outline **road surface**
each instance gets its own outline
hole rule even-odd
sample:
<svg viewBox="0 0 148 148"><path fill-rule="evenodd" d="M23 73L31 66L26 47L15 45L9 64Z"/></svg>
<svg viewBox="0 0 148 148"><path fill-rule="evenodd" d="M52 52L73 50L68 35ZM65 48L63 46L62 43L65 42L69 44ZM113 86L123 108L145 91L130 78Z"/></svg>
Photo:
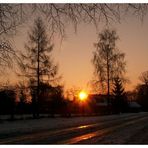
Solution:
<svg viewBox="0 0 148 148"><path fill-rule="evenodd" d="M0 144L148 144L148 113L135 113L133 114L125 114L109 116L99 117L79 117L67 118L63 120L64 124L63 125L61 121L60 123L61 118L55 120L56 122L59 121L59 123L51 126L50 124L45 126L46 125L42 124L36 128L33 129L33 126L30 121L30 128L28 131L21 129L21 131L13 130L12 131L12 127L8 123L7 130L0 130ZM51 119L39 119L35 121L41 123L40 120L43 120L43 124L47 120L47 124L50 120ZM19 124L19 125L23 124L23 120ZM1 128L3 128L3 123L1 123ZM11 127L10 130L9 132L9 127ZM26 123L24 123L25 124L27 124L27 120ZM54 123L54 121L52 122L50 123ZM13 123L14 125L17 124ZM80 121L78 122L75 121Z"/></svg>

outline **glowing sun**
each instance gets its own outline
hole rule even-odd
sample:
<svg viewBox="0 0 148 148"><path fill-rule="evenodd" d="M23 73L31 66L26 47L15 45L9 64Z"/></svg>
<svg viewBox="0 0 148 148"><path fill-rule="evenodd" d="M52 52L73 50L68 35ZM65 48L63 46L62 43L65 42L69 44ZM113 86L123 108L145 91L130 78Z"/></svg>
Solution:
<svg viewBox="0 0 148 148"><path fill-rule="evenodd" d="M78 96L80 97L78 98L82 101L86 100L88 96L88 95L85 91L81 91Z"/></svg>

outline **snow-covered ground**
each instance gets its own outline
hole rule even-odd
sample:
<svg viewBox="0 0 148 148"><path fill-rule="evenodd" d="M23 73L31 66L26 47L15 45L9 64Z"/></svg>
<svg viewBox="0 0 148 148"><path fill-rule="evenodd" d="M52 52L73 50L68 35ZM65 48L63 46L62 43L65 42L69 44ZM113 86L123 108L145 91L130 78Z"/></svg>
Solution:
<svg viewBox="0 0 148 148"><path fill-rule="evenodd" d="M10 121L5 121L0 123L0 135L4 134L17 133L28 133L30 132L44 130L57 129L69 127L82 125L85 124L85 125L87 124L98 123L103 121L116 119L119 118L127 117L132 115L136 115L135 113L127 113L129 114L112 115L104 116L86 117L80 117L62 118L59 117L55 118L49 118L31 119L22 120ZM141 114L146 114L144 113L137 113L137 115Z"/></svg>
<svg viewBox="0 0 148 148"><path fill-rule="evenodd" d="M84 142L81 143L86 144L148 144L148 118L145 120L141 120L140 122L136 122L136 120L135 119L135 123L127 125L128 126L123 126L123 127L118 129L118 128L114 130L108 134L105 134L100 137L95 137Z"/></svg>

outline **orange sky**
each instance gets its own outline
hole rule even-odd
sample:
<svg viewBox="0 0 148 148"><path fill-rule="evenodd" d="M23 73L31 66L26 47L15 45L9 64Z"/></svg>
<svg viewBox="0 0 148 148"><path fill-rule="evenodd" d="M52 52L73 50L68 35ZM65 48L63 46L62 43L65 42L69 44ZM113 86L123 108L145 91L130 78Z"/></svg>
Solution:
<svg viewBox="0 0 148 148"><path fill-rule="evenodd" d="M86 88L87 84L88 81L92 79L93 73L93 66L91 63L92 55L92 51L95 50L93 44L94 43L96 42L97 38L97 34L96 30L93 26L89 25L84 25L84 24L80 26L78 31L76 35L69 29L70 30L68 33L68 37L63 43L61 49L55 51L55 54L59 62L60 66L60 70L63 74L63 78L67 87L71 87L72 85L76 86L80 86L82 88ZM127 72L126 74L128 78L129 78L131 82L126 85L126 89L128 89L132 90L139 81L138 78L141 73L142 72L148 70L148 30L147 25L148 27L148 17L146 17L144 23L143 21L143 25L137 18L130 17L123 21L119 24L117 23L112 25L111 28L115 28L120 38L120 39L117 44L117 46L120 50L126 54L125 58L127 62ZM99 31L101 31L103 27L100 25Z"/></svg>
<svg viewBox="0 0 148 148"><path fill-rule="evenodd" d="M66 28L67 36L63 41L61 45L59 40L55 37L55 45L53 55L55 62L59 62L59 74L62 74L63 78L62 81L64 82L65 88L70 88L73 86L79 87L83 89L87 89L87 83L92 79L93 75L93 66L91 62L92 56L92 52L94 49L93 45L97 40L97 33L95 27L92 25L81 24L78 28L77 34L75 34L73 29L70 26ZM141 72L148 70L148 26L148 17L147 15L142 25L139 19L131 16L123 20L119 23L114 23L109 27L116 29L120 39L118 42L117 46L120 50L126 54L125 58L127 62L127 75L131 82L131 83L127 85L127 89L132 89L139 82L138 78ZM15 48L23 50L24 46L24 42L26 42L26 32L29 30L23 27L18 32L17 36L12 39L15 43ZM100 24L99 31L103 30L102 24Z"/></svg>

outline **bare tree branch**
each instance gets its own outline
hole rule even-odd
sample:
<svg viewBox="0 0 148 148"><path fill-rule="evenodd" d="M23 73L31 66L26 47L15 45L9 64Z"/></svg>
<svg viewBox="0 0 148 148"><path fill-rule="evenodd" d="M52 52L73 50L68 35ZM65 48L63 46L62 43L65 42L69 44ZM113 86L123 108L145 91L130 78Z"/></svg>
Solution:
<svg viewBox="0 0 148 148"><path fill-rule="evenodd" d="M74 30L77 31L77 26L82 22L89 24L94 24L97 29L100 24L101 23L105 23L103 24L107 25L115 21L116 22L120 22L122 17L126 14L133 14L133 16L139 17L142 22L144 18L148 11L148 4L102 4L98 3L80 4L59 4L51 3L53 4L48 3L50 4L0 4L0 37L7 35L11 35L16 33L17 27L21 25L23 23L28 20L33 16L40 15L47 20L48 24L48 29L50 33L51 34L50 39L57 33L63 38L65 35L66 28L69 24L74 26ZM7 50L7 55L6 52L6 47L3 52L1 47L0 54L0 59L6 63L6 60L10 59L10 57L8 53L12 54L11 50ZM1 41L0 45L1 43L2 45L2 39ZM12 50L15 52L15 49ZM3 63L1 62L0 62L1 65ZM8 56L7 58L5 57Z"/></svg>

